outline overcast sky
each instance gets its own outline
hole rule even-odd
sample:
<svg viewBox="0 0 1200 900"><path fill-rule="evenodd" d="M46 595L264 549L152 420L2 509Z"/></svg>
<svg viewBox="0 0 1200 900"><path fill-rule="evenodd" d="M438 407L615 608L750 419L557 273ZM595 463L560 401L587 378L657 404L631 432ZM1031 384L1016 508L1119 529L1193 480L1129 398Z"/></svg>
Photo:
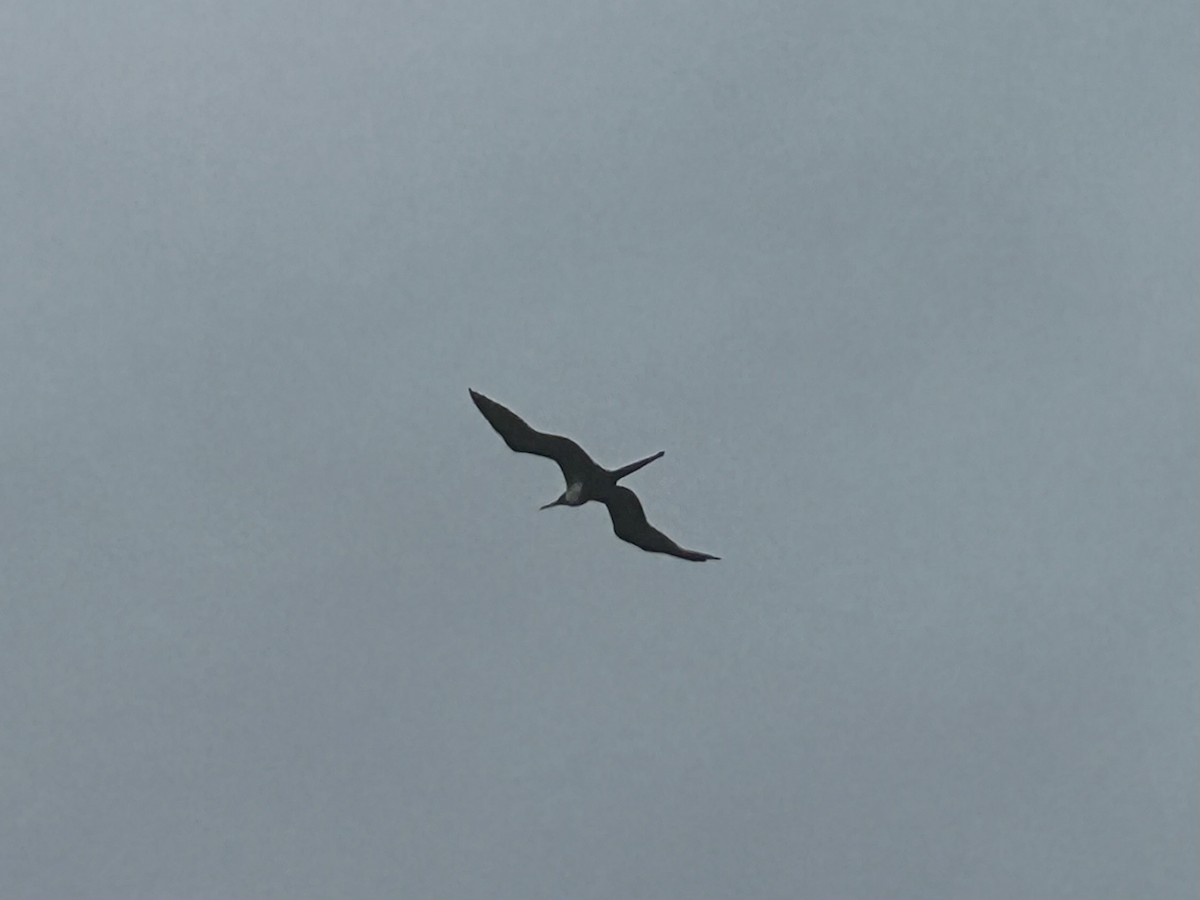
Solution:
<svg viewBox="0 0 1200 900"><path fill-rule="evenodd" d="M1194 900L1200 887L1198 292L1200 288L1200 10L1192 0L736 2L474 0L310 2L13 3L0 17L0 890L6 900L229 898L692 898ZM699 564L643 552L614 538L603 506L536 511L564 489L552 462L511 454L469 401L473 386L539 426L572 436L610 468L663 449L665 457L629 478L657 527L722 561Z"/></svg>

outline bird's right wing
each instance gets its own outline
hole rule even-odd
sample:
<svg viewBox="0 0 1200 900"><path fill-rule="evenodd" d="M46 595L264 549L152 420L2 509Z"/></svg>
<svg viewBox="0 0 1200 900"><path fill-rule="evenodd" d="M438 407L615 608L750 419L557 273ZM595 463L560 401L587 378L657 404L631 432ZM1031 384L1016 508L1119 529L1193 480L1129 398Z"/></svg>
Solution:
<svg viewBox="0 0 1200 900"><path fill-rule="evenodd" d="M496 431L513 451L543 456L557 462L568 484L582 480L593 470L599 467L578 444L568 438L536 431L516 414L502 405L473 390L468 391L476 406Z"/></svg>
<svg viewBox="0 0 1200 900"><path fill-rule="evenodd" d="M720 557L682 548L667 536L649 524L639 500L632 490L619 485L602 500L608 509L615 534L619 538L649 552L663 553L694 561L716 560Z"/></svg>

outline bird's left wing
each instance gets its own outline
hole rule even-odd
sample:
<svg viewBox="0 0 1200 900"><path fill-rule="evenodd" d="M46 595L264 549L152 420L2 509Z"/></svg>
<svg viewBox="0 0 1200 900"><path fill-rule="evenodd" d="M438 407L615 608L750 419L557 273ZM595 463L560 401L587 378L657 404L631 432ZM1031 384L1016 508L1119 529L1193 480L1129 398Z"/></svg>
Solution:
<svg viewBox="0 0 1200 900"><path fill-rule="evenodd" d="M479 410L513 451L533 454L549 458L557 462L568 484L581 480L599 467L581 447L569 438L537 431L530 426L519 416L504 406L473 390L469 390L470 396Z"/></svg>

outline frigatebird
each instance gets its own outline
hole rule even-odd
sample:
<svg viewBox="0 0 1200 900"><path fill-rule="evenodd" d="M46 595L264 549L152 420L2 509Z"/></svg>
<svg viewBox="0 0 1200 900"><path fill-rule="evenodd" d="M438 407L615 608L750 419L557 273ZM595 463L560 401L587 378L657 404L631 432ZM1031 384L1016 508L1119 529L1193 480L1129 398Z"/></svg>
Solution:
<svg viewBox="0 0 1200 900"><path fill-rule="evenodd" d="M591 500L603 503L608 509L615 536L649 552L663 553L694 561L715 560L719 557L683 548L649 524L639 500L632 490L617 484L619 480L664 455L663 451L614 470L602 468L575 442L569 438L537 431L509 409L470 388L470 396L479 410L513 451L534 454L554 460L562 471L568 487L558 499L540 508L545 509L561 505L578 507Z"/></svg>

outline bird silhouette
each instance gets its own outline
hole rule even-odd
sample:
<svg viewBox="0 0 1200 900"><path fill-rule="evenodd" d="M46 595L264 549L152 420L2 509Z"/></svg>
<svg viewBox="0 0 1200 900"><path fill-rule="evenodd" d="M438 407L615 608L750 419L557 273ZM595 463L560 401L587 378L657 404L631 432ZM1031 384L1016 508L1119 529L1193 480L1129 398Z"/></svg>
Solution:
<svg viewBox="0 0 1200 900"><path fill-rule="evenodd" d="M617 484L619 480L664 455L662 451L614 470L602 468L574 441L566 437L537 431L509 409L470 388L472 401L512 451L538 455L554 460L562 471L567 488L556 500L541 507L547 509L556 506L579 506L594 500L607 506L616 537L647 551L667 554L693 561L715 560L719 557L683 548L648 523L641 503L632 490Z"/></svg>

